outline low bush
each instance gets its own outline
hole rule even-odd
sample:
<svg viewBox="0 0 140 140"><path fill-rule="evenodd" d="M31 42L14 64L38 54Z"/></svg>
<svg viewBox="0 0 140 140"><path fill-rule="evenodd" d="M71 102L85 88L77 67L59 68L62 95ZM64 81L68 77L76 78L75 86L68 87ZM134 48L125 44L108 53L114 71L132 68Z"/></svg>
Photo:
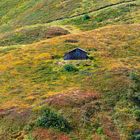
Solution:
<svg viewBox="0 0 140 140"><path fill-rule="evenodd" d="M130 99L139 106L140 106L140 76L136 73L132 72L131 74L130 72L130 78L132 82L132 84L129 90L129 95L128 93L129 99Z"/></svg>
<svg viewBox="0 0 140 140"><path fill-rule="evenodd" d="M74 72L78 71L78 68L71 64L68 64L64 65L63 69L68 72Z"/></svg>
<svg viewBox="0 0 140 140"><path fill-rule="evenodd" d="M86 13L83 17L83 20L89 20L90 18L91 17L87 14Z"/></svg>
<svg viewBox="0 0 140 140"><path fill-rule="evenodd" d="M100 127L96 130L98 132L96 133L100 135L103 134L103 129L104 128Z"/></svg>
<svg viewBox="0 0 140 140"><path fill-rule="evenodd" d="M140 140L140 135L137 135L135 138L135 140Z"/></svg>
<svg viewBox="0 0 140 140"><path fill-rule="evenodd" d="M136 135L132 135L131 137L131 140L140 140L140 134Z"/></svg>
<svg viewBox="0 0 140 140"><path fill-rule="evenodd" d="M72 128L67 120L62 116L56 113L50 109L48 108L44 109L43 109L42 115L37 119L37 126L43 127L46 128L54 128L60 130L60 131L69 133L72 129Z"/></svg>
<svg viewBox="0 0 140 140"><path fill-rule="evenodd" d="M92 56L90 55L89 54L88 59L92 60L96 59Z"/></svg>
<svg viewBox="0 0 140 140"><path fill-rule="evenodd" d="M134 113L135 116L137 121L140 121L140 110L135 110Z"/></svg>

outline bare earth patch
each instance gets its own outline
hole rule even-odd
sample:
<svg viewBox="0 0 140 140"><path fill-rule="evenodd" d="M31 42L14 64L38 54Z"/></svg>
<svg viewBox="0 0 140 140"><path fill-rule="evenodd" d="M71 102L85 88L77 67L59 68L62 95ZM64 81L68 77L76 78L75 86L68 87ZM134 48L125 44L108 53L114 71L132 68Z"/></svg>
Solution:
<svg viewBox="0 0 140 140"><path fill-rule="evenodd" d="M64 134L59 134L61 133L58 134L54 132L47 130L48 129L38 128L40 129L36 129L34 132L33 130L33 135L32 133L34 139L35 138L37 140L70 140L69 137Z"/></svg>
<svg viewBox="0 0 140 140"><path fill-rule="evenodd" d="M46 99L44 103L46 102L47 103L50 105L60 107L68 106L71 107L77 107L82 106L86 104L99 98L101 96L97 93L91 92L85 91L85 92L77 90L78 91L75 91L71 93L64 94L60 94L52 96L47 99Z"/></svg>

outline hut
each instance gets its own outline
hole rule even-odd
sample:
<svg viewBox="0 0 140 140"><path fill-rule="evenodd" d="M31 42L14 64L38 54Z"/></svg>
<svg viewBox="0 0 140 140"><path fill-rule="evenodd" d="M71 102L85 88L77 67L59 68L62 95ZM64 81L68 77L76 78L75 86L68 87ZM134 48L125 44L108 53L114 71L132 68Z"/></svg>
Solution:
<svg viewBox="0 0 140 140"><path fill-rule="evenodd" d="M64 60L83 60L88 59L88 53L84 50L80 48L76 48L68 52L64 55Z"/></svg>

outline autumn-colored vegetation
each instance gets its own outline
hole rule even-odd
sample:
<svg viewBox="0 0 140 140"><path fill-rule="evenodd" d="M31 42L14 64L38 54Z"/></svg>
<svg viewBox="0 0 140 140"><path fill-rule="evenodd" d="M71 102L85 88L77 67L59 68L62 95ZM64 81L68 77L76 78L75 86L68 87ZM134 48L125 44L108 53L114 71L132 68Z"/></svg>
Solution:
<svg viewBox="0 0 140 140"><path fill-rule="evenodd" d="M32 116L30 116L29 124L25 122L22 127L17 130L11 130L15 133L20 131L24 131L29 135L21 134L29 137L34 136L34 130L37 127L35 123L37 118L40 116L37 112L42 108L41 106L48 105L57 110L61 110L62 114L70 122L70 126L73 128L70 134L66 134L69 138L78 137L76 138L86 139L88 135L91 140L94 134L100 137L117 137L128 138L134 129L139 128L138 117L138 107L133 106L134 103L126 100L128 95L131 84L131 80L129 77L132 71L139 72L140 65L139 64L139 39L140 35L139 31L140 27L137 23L133 25L124 25L110 26L93 31L89 31L78 34L72 34L54 38L25 46L20 45L0 48L0 68L1 76L0 74L1 83L0 87L1 97L1 115L6 117L9 113L9 117L4 119L8 120L14 117L18 120L18 116L30 109L33 109ZM90 53L91 59L84 61L64 61L63 58L65 52L76 47L77 45L85 49ZM4 127L0 134L5 136L5 131L9 126L13 129L14 126L9 123L5 125L3 118L0 125ZM101 120L105 117L112 116L112 121L106 124ZM105 125L109 124L114 127L115 132L107 130ZM21 114L19 114L15 117L10 113L14 111ZM65 40L78 40L73 43ZM15 125L18 123L15 119ZM119 136L113 136L117 134ZM29 129L24 129L24 127ZM7 135L8 138L11 137Z"/></svg>
<svg viewBox="0 0 140 140"><path fill-rule="evenodd" d="M139 140L140 120L140 90L139 86L140 80L140 18L140 4L139 0L93 0L71 0L67 1L61 0L54 0L50 1L42 0L18 0L16 1L6 0L0 2L0 94L0 140L83 140ZM64 54L70 50L78 47L83 48L88 52L89 60L63 61Z"/></svg>

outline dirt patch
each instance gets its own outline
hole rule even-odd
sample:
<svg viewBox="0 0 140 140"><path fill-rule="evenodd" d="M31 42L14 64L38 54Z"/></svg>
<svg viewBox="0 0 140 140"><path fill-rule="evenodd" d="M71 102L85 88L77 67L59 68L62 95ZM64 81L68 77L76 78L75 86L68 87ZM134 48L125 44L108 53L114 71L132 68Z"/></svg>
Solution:
<svg viewBox="0 0 140 140"><path fill-rule="evenodd" d="M58 27L51 27L49 28L48 28L47 32L45 34L46 37L49 38L56 37L57 36L66 35L70 33L70 32L62 28Z"/></svg>
<svg viewBox="0 0 140 140"><path fill-rule="evenodd" d="M32 136L33 134L33 138L35 138L37 140L70 140L69 137L62 133L63 134L58 133L60 134L47 130L48 129L38 128L40 129L35 129L37 130L33 131Z"/></svg>
<svg viewBox="0 0 140 140"><path fill-rule="evenodd" d="M117 129L110 118L103 116L101 119L101 124L102 122L104 132L109 139L114 140L120 140L120 136Z"/></svg>
<svg viewBox="0 0 140 140"><path fill-rule="evenodd" d="M12 107L8 109L0 109L0 116L1 118L10 114L13 112L14 112L18 109L14 107Z"/></svg>
<svg viewBox="0 0 140 140"><path fill-rule="evenodd" d="M0 140L12 140L14 139L19 140L23 140L25 135L25 132L23 130L24 126L26 126L30 120L30 118L32 114L32 110L30 109L25 109L21 111L19 108L14 108L14 107L12 108L3 110L2 108L0 111L0 119L1 121L5 121L7 126L3 127L3 123L2 126L3 130L1 131L0 136ZM14 128L21 126L20 128L16 129Z"/></svg>
<svg viewBox="0 0 140 140"><path fill-rule="evenodd" d="M99 134L94 134L93 136L93 140L102 140L101 136L97 135Z"/></svg>
<svg viewBox="0 0 140 140"><path fill-rule="evenodd" d="M60 107L68 106L69 107L79 107L83 106L88 103L92 101L96 100L101 97L100 96L98 93L91 92L87 92L75 91L75 92L64 94L60 94L49 97L51 98L46 99L44 103L48 103L50 105Z"/></svg>

